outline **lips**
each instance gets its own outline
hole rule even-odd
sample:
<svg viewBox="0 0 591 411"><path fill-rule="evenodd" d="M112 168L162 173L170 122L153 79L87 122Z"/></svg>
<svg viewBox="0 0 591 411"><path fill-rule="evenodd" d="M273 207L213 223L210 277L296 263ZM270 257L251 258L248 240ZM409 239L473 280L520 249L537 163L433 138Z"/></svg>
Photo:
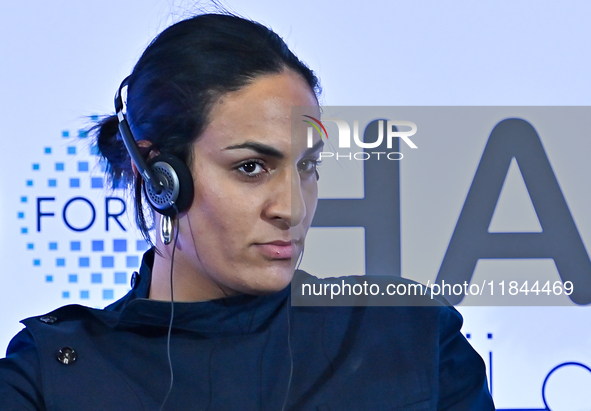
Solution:
<svg viewBox="0 0 591 411"><path fill-rule="evenodd" d="M290 241L277 240L269 242L256 244L256 246L264 256L270 259L275 260L282 260L291 259L292 255L292 249L293 243Z"/></svg>

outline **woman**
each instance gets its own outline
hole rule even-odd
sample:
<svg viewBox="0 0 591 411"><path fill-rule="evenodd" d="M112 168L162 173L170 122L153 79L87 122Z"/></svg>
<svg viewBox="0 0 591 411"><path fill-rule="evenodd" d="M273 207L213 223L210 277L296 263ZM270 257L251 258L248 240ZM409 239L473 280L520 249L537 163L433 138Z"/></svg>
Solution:
<svg viewBox="0 0 591 411"><path fill-rule="evenodd" d="M69 305L46 315L25 320L26 328L14 338L0 366L0 409L5 410L378 410L494 410L486 385L483 362L460 334L461 316L449 307L371 307L315 308L289 307L290 284L317 202L317 157L322 145L317 135L310 150L304 138L292 138L292 106L306 107L311 116L318 118L318 80L310 69L297 59L275 33L256 23L231 15L201 15L170 26L151 43L117 93L116 116L107 117L98 127L98 142L102 155L108 159L113 180L124 179L135 187L138 224L146 236L151 222L145 207L155 209L156 247L146 253L130 293L104 310ZM305 136L304 122L293 120L296 136Z"/></svg>

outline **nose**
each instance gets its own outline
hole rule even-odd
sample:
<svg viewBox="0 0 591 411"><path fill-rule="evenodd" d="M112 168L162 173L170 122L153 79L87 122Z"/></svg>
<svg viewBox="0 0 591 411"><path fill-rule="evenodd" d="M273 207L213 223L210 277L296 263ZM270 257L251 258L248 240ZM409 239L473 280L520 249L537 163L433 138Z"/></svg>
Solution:
<svg viewBox="0 0 591 411"><path fill-rule="evenodd" d="M294 171L290 168L286 168L276 180L272 191L270 200L267 205L266 210L267 217L272 221L280 225L284 229L297 226L303 221L306 215L306 205L304 199L299 173Z"/></svg>

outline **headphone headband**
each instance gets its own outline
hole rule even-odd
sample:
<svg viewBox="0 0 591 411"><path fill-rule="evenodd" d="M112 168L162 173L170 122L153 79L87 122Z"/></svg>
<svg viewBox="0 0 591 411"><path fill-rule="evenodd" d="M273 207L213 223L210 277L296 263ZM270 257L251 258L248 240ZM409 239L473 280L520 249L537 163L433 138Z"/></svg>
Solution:
<svg viewBox="0 0 591 411"><path fill-rule="evenodd" d="M161 214L168 216L173 216L188 209L192 203L194 191L193 182L190 171L184 162L174 156L161 153L147 163L141 154L126 117L127 107L122 96L124 89L127 93L129 76L123 80L116 93L114 101L119 130L126 148L133 162L139 171L144 181L143 187L145 196L154 210Z"/></svg>
<svg viewBox="0 0 591 411"><path fill-rule="evenodd" d="M148 167L141 154L138 146L133 136L128 122L126 116L126 105L123 100L122 95L122 90L128 87L128 76L122 82L117 91L115 97L115 108L119 123L118 124L120 133L124 143L133 161L146 183L150 185L153 191L160 195L162 188L162 182L157 178L149 167Z"/></svg>

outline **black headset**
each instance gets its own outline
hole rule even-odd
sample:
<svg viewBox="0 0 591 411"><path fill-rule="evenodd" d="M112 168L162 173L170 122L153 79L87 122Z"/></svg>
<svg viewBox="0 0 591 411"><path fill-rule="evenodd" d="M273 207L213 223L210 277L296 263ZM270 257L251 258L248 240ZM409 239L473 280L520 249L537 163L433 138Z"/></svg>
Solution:
<svg viewBox="0 0 591 411"><path fill-rule="evenodd" d="M161 153L146 163L133 136L126 117L127 109L122 97L122 90L128 86L129 76L122 82L115 95L115 109L118 120L119 130L126 148L132 160L139 171L144 181L143 186L144 194L151 206L156 212L168 216L174 216L189 209L193 199L194 191L193 181L190 170L184 162L177 157L166 153Z"/></svg>

